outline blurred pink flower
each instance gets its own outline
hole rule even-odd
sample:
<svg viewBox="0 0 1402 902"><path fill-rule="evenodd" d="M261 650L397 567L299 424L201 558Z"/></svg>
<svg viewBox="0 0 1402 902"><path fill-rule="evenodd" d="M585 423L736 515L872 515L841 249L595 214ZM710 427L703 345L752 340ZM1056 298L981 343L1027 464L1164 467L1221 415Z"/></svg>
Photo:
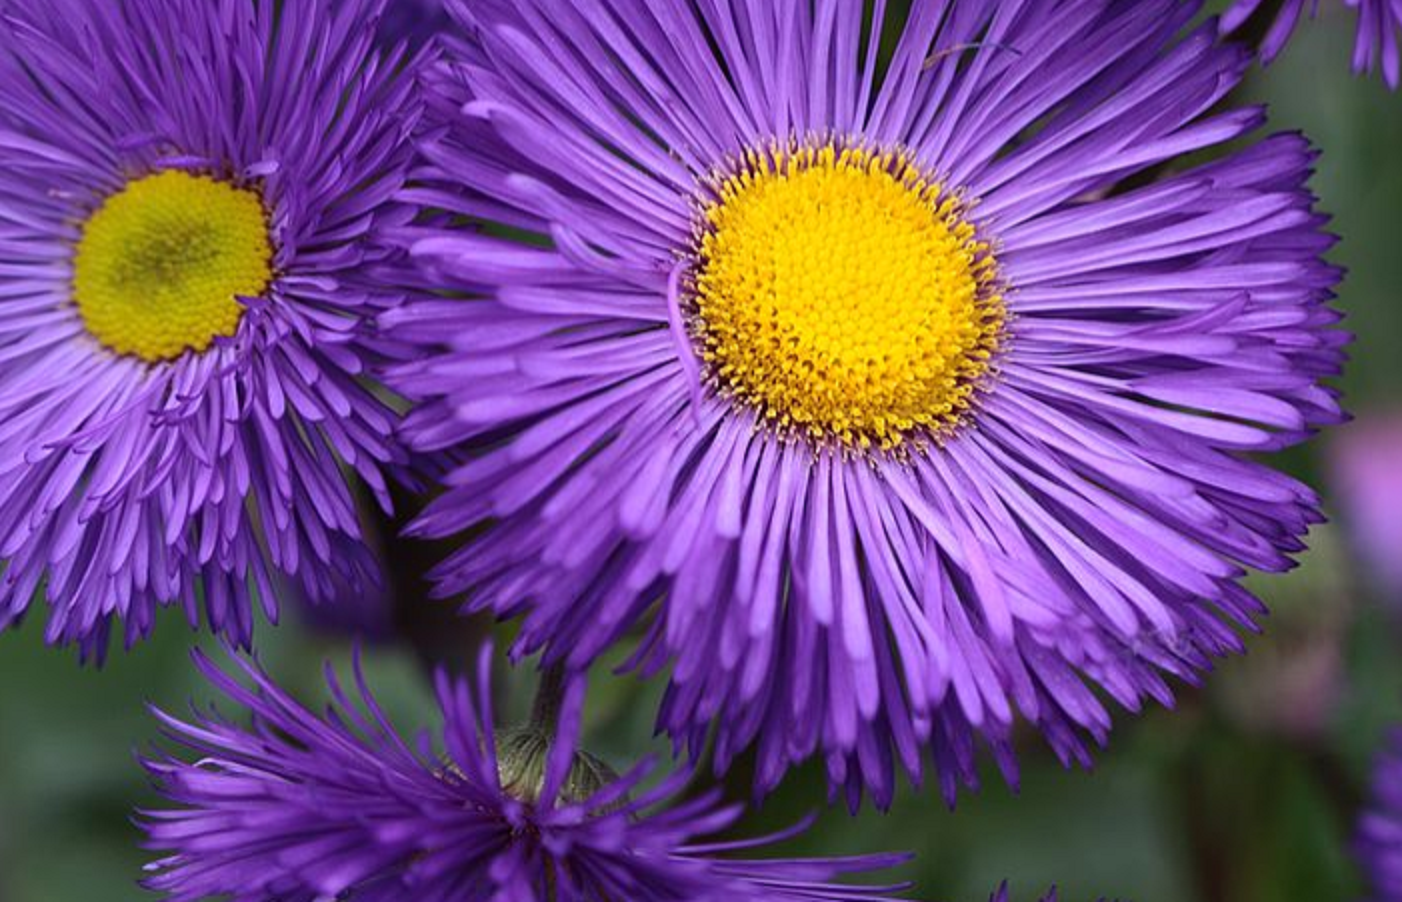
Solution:
<svg viewBox="0 0 1402 902"><path fill-rule="evenodd" d="M1354 554L1367 570L1367 576L1388 601L1402 605L1402 409L1383 413L1361 414L1356 422L1338 431L1330 448L1331 474L1338 512Z"/></svg>

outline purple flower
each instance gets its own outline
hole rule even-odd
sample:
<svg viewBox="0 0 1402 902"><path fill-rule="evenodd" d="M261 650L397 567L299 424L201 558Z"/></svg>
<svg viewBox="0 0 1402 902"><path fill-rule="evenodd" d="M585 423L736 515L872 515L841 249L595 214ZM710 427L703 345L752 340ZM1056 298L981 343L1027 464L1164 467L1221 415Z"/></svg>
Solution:
<svg viewBox="0 0 1402 902"><path fill-rule="evenodd" d="M1351 545L1384 597L1395 605L1402 605L1402 415L1361 416L1339 433L1330 448L1330 464L1344 526L1351 538Z"/></svg>
<svg viewBox="0 0 1402 902"><path fill-rule="evenodd" d="M448 213L495 222L543 239L520 243L489 229L420 225L402 234L446 286L479 298L407 305L384 317L398 337L434 352L391 379L421 406L406 418L406 437L425 452L454 447L471 455L415 526L420 535L483 534L436 572L443 595L472 590L470 607L525 618L517 651L582 665L639 626L648 628L635 662L647 673L672 667L660 726L697 749L717 720L716 766L757 743L759 790L773 788L790 764L822 752L833 786L889 800L897 766L919 779L930 753L946 796L975 781L975 745L986 741L1011 777L1010 731L1018 713L1041 729L1063 760L1085 761L1111 727L1101 696L1137 711L1147 698L1170 704L1169 676L1193 683L1217 656L1237 651L1261 606L1238 582L1246 569L1287 570L1318 510L1314 492L1256 460L1341 418L1332 389L1346 340L1328 303L1339 273L1320 258L1333 243L1305 185L1314 155L1303 138L1283 134L1143 185L1132 178L1192 152L1249 136L1264 121L1260 109L1212 112L1250 63L1245 52L1215 41L1215 23L1182 34L1196 6L1171 2L916 3L880 79L859 5L809 2L483 0L457 7L482 44L459 44L432 80L423 198Z"/></svg>
<svg viewBox="0 0 1402 902"><path fill-rule="evenodd" d="M189 723L156 711L171 738L187 749L194 764L166 756L145 762L159 789L177 808L142 813L151 847L172 853L152 866L148 886L179 902L217 896L239 902L311 902L322 899L440 902L603 902L804 902L811 899L856 902L885 898L901 889L829 884L836 877L897 865L902 855L826 860L741 860L729 856L788 836L746 841L706 841L736 823L741 809L721 803L715 791L682 798L684 772L646 787L647 764L619 779L593 757L576 751L585 682L577 678L566 687L557 731L512 730L495 732L489 686L490 652L483 653L476 686L438 674L437 687L444 718L441 751L426 734L411 749L389 724L356 669L357 706L327 669L333 704L321 718L293 700L256 667L239 661L246 683L232 678L197 653L197 665L224 696L253 713L251 728L198 711Z"/></svg>
<svg viewBox="0 0 1402 902"><path fill-rule="evenodd" d="M1402 728L1391 733L1375 767L1371 805L1361 818L1356 845L1357 855L1371 883L1374 902L1399 902L1402 898Z"/></svg>
<svg viewBox="0 0 1402 902"><path fill-rule="evenodd" d="M396 417L365 380L393 348L374 331L374 317L400 299L380 278L397 257L376 236L406 216L396 199L412 157L410 134L419 113L400 59L381 59L372 44L381 0L54 0L0 0L0 463L1 553L0 627L19 621L37 594L52 608L46 638L101 655L115 617L123 619L127 644L149 633L158 606L180 605L194 625L202 608L212 627L246 644L256 605L275 615L274 572L294 576L311 596L326 596L334 585L373 583L374 561L364 546L348 475L387 505L383 469L404 456L388 439Z"/></svg>
<svg viewBox="0 0 1402 902"><path fill-rule="evenodd" d="M1399 49L1399 42L1402 38L1402 0L1344 0L1345 5L1354 9L1358 17L1356 37L1352 63L1353 73L1372 72L1380 66L1387 84L1395 90L1402 84L1402 53ZM1264 62L1272 62L1288 43L1307 7L1312 18L1318 16L1319 0L1284 0L1271 24L1261 47L1261 55ZM1221 19L1221 33L1230 34L1241 28L1262 5L1263 0L1236 0Z"/></svg>

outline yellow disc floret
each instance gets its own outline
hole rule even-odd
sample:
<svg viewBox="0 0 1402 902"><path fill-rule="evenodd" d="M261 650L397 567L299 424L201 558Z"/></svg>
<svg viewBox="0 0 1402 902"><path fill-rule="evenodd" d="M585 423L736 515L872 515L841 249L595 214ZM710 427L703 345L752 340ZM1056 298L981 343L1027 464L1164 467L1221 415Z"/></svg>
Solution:
<svg viewBox="0 0 1402 902"><path fill-rule="evenodd" d="M706 206L692 273L694 330L712 375L727 392L758 409L774 427L818 439L835 438L848 445L892 447L918 432L936 436L959 422L989 365L1003 326L1003 309L993 255L963 216L964 206L902 154L829 144L752 152L714 187L714 199Z"/></svg>
<svg viewBox="0 0 1402 902"><path fill-rule="evenodd" d="M189 349L204 351L216 337L234 335L244 308L237 298L260 295L272 279L272 250L262 203L256 193L208 177L172 170L135 180L107 199L86 223L74 259L73 294L88 331L111 350L152 362L174 359Z"/></svg>

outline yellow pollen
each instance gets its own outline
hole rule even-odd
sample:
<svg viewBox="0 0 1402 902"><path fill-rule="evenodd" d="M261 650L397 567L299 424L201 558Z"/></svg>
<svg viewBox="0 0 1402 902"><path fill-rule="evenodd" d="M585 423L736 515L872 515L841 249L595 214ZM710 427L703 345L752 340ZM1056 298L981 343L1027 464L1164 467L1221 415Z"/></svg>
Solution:
<svg viewBox="0 0 1402 902"><path fill-rule="evenodd" d="M234 335L244 309L237 297L256 297L265 291L272 277L272 251L262 204L257 194L211 178L171 170L133 181L105 201L86 223L74 259L73 294L88 331L111 350L152 362L174 359L189 349L204 351L216 337Z"/></svg>
<svg viewBox="0 0 1402 902"><path fill-rule="evenodd" d="M749 153L741 165L715 187L715 198L705 209L692 275L694 331L712 376L735 397L752 405L777 429L866 448L874 444L890 449L917 432L937 436L957 425L969 406L999 341L1004 317L993 255L963 216L964 206L902 154L829 144Z"/></svg>

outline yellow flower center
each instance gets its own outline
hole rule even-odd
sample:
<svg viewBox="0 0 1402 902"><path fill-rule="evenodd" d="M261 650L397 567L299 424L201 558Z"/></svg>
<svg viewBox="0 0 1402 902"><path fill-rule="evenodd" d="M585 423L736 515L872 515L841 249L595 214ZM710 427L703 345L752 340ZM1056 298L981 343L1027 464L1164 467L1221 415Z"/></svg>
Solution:
<svg viewBox="0 0 1402 902"><path fill-rule="evenodd" d="M778 429L857 446L892 448L915 433L938 435L957 425L987 369L1001 333L1004 316L993 255L963 216L963 205L901 153L829 144L754 152L715 186L714 200L705 208L692 274L694 329L712 376L734 396L752 405Z"/></svg>
<svg viewBox="0 0 1402 902"><path fill-rule="evenodd" d="M131 181L122 191L108 198L86 223L75 254L73 294L88 331L111 350L152 362L174 359L189 349L204 351L216 336L234 335L244 308L237 298L261 295L272 278L272 252L264 210L258 194L211 178L173 170Z"/></svg>

